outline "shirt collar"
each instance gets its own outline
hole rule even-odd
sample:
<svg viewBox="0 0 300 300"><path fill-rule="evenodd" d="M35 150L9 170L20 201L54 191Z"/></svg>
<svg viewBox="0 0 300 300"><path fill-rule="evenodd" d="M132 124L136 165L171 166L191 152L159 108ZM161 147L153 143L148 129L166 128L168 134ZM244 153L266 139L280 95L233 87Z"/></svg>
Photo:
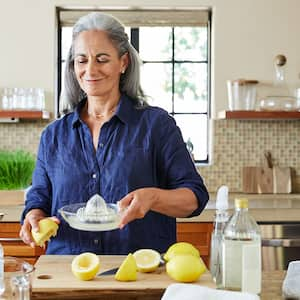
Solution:
<svg viewBox="0 0 300 300"><path fill-rule="evenodd" d="M82 110L86 103L87 99L85 98L81 100L78 104L74 112L73 118L72 121L72 128L74 128L82 122L80 118L80 114Z"/></svg>
<svg viewBox="0 0 300 300"><path fill-rule="evenodd" d="M129 122L132 116L132 113L134 109L134 102L127 95L123 94L122 94L120 98L120 102L119 103L116 111L115 116L119 118L121 122L125 123ZM78 104L74 112L74 113L72 121L72 126L73 128L80 124L81 124L80 114L82 110L86 103L87 99L83 98Z"/></svg>

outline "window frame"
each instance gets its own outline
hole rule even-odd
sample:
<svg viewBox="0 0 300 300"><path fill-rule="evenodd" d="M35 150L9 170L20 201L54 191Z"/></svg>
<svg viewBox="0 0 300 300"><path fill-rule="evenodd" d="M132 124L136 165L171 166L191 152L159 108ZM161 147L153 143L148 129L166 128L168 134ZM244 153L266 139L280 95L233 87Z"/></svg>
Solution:
<svg viewBox="0 0 300 300"><path fill-rule="evenodd" d="M206 142L207 150L207 154L206 159L194 161L196 165L207 165L210 160L210 135L211 127L210 129L211 107L211 19L212 17L211 10L207 9L206 10L208 16L207 25L206 23L207 31L207 60L195 61L184 61L184 62L195 63L207 63L207 112L178 112L174 111L174 76L175 78L174 67L176 62L181 62L183 61L176 61L174 58L174 43L173 43L172 56L172 111L168 113L173 116L178 115L206 115L207 121L207 138ZM57 30L57 76L56 89L57 93L56 106L56 115L59 116L60 95L62 88L61 84L62 80L62 65L63 61L62 54L62 28L64 25L62 24L60 15L62 11L73 10L57 7L56 6ZM138 47L139 39L139 28L134 26L129 26L131 31L130 39L133 46L139 51ZM174 42L174 33L174 28L178 25L169 25L169 27L172 27L172 38ZM85 14L90 11L94 11L97 9L86 9ZM146 61L142 63L153 63L153 61L149 62ZM135 13L139 13L138 9ZM105 10L101 9L100 10L105 12Z"/></svg>

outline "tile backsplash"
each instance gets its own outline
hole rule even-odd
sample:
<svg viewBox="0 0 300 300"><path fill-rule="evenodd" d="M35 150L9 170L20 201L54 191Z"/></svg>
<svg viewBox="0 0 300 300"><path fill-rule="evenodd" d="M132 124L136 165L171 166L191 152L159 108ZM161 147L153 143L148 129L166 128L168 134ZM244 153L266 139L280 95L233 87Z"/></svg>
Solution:
<svg viewBox="0 0 300 300"><path fill-rule="evenodd" d="M294 177L294 192L299 192L298 189L300 170L300 120L250 120L213 120L212 136L213 138L212 160L210 166L201 166L198 168L209 190L214 192L221 184L227 184L231 192L238 192L242 191L242 167L247 166L260 166L265 163L263 154L265 150L269 150L277 163L281 166L292 167L296 173Z"/></svg>
<svg viewBox="0 0 300 300"><path fill-rule="evenodd" d="M214 120L212 123L212 146L211 163L207 166L199 166L198 168L210 192L215 192L218 187L223 184L227 184L231 192L240 192L242 189L242 166L259 166L263 163L263 154L265 150L271 151L273 156L280 166L286 166L294 168L296 175L294 191L300 192L300 120L253 121L241 120ZM0 149L9 150L21 149L29 151L36 154L42 129L47 125L47 121L21 121L23 122L10 124L0 123Z"/></svg>

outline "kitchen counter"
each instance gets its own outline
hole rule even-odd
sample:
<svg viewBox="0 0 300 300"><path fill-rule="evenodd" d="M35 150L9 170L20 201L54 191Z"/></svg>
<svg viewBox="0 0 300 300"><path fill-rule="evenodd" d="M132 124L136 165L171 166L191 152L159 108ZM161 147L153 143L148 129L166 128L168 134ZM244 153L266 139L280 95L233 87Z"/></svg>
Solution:
<svg viewBox="0 0 300 300"><path fill-rule="evenodd" d="M168 285L175 282L167 276L163 265L153 273L138 273L138 277L137 281L131 282L119 282L113 279L113 275L100 276L91 281L85 282L77 280L71 272L70 266L73 256L56 256L42 255L36 265L36 269L32 283L33 299L118 299L135 300L139 299L156 300L160 299L165 290ZM264 272L262 278L262 287L261 300L277 300L282 299L281 294L282 282L285 275L285 271L276 271L274 272ZM100 256L101 270L104 271L113 267L119 266L125 256ZM195 284L215 288L215 286L209 273L204 273Z"/></svg>
<svg viewBox="0 0 300 300"><path fill-rule="evenodd" d="M249 209L253 217L259 222L293 222L300 221L300 194L251 194L231 193L229 198L229 212L232 213L234 206L234 199L240 197L245 197L249 199ZM215 203L215 194L210 194L210 200L201 215L193 218L178 218L177 222L212 222L214 218L216 201ZM0 198L0 212L4 212L5 214L1 222L19 222L24 206L19 204L17 205L7 205L7 202L3 205Z"/></svg>
<svg viewBox="0 0 300 300"><path fill-rule="evenodd" d="M248 198L249 202L249 210L251 214L257 222L295 222L300 221L300 194L253 194L233 193L229 193L229 213L232 214L234 210L234 198ZM210 194L210 199L201 215L191 218L182 218L176 219L180 222L211 222L214 220L214 216L216 208L215 194Z"/></svg>

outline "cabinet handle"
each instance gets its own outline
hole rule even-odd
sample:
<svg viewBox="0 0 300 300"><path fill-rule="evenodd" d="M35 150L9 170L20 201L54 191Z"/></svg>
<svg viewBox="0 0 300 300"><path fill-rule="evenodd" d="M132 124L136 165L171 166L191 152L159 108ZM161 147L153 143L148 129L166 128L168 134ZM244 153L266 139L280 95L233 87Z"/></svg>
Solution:
<svg viewBox="0 0 300 300"><path fill-rule="evenodd" d="M16 242L23 241L21 238L0 238L0 242Z"/></svg>

